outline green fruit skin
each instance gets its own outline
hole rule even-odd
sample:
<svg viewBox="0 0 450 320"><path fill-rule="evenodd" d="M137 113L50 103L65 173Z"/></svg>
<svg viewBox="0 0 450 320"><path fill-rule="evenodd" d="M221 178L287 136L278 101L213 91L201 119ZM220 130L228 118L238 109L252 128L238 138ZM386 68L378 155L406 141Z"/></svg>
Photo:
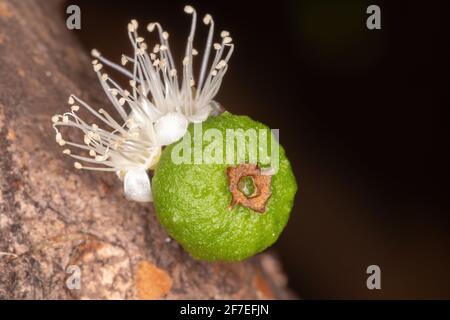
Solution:
<svg viewBox="0 0 450 320"><path fill-rule="evenodd" d="M272 177L271 190L272 194L268 201L266 212L262 214L237 204L234 209L229 209L231 194L228 189L228 181L226 173L227 164L174 164L171 157L172 150L176 144L172 144L165 149L156 168L152 183L154 203L159 221L167 230L171 237L176 240L196 259L211 261L240 261L262 251L273 244L277 240L287 223L293 205L297 187L296 180L283 148L279 146L279 171ZM222 131L225 138L225 130L243 128L268 129L268 127L245 116L237 116L226 112L216 117L211 117L202 124L204 130L211 128L215 128ZM189 131L193 137L193 128L191 124Z"/></svg>

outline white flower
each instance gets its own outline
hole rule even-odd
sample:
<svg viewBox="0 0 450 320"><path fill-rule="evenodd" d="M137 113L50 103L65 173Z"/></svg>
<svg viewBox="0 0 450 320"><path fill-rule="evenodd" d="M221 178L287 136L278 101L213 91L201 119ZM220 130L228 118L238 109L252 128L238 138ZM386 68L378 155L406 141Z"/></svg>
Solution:
<svg viewBox="0 0 450 320"><path fill-rule="evenodd" d="M199 71L198 82L194 79L193 61L198 52L193 46L198 13L190 6L185 6L184 11L193 17L182 64L182 73L177 71L168 41L169 35L158 23L150 23L146 29L150 32L157 31L159 42L150 51L145 40L137 34L138 24L134 19L128 25L128 35L133 47L133 56L122 55L121 66L106 59L95 48L91 52L95 59L92 63L94 69L107 96L115 108L115 115L111 115L103 109L96 110L73 94L69 98L70 112L52 117L53 125L56 132L56 142L68 148L62 152L77 160L74 164L75 168L80 169L116 172L124 182L125 193L129 199L140 201L152 201L151 186L147 171L152 169L158 162L162 147L178 140L184 135L190 122L197 123L206 120L209 115L218 111L218 104L213 100L219 89L234 47L232 40L227 31L221 31L221 43L213 43L214 21L209 14L205 15L203 23L210 26ZM103 66L107 66L129 77L130 90L124 89L103 71ZM77 128L82 132L84 143L67 142L62 136L61 127ZM86 123L77 114L81 107L86 110L99 120L95 123ZM71 149L80 149L82 154L73 154ZM212 48L216 53L209 64Z"/></svg>

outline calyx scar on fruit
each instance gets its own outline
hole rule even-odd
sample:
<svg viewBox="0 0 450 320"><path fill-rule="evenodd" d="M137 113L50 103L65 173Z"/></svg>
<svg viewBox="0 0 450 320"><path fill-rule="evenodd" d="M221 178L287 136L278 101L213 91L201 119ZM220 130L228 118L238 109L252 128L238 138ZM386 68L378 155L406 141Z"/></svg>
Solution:
<svg viewBox="0 0 450 320"><path fill-rule="evenodd" d="M218 116L209 118L201 124L200 139L194 125L190 126L186 135L178 142L167 147L163 152L156 168L153 180L153 189L154 203L158 218L169 234L181 244L194 258L211 261L240 261L262 251L273 244L278 238L286 225L292 208L297 187L296 181L290 164L281 145L276 140L268 127L246 116L237 116L226 112ZM270 154L270 150L277 150L278 156L277 163L268 162L258 156L256 163L252 162L251 139L244 137L245 156L238 159L238 138L232 149L227 149L227 131L248 132L253 129L258 133L262 132L267 134L268 139L263 143L262 139L257 140L257 155ZM215 161L194 161L200 150L204 155L212 154ZM235 154L234 162L230 162L227 156L233 150ZM175 156L181 156L191 161L179 162ZM271 173L267 168L275 166L278 169Z"/></svg>

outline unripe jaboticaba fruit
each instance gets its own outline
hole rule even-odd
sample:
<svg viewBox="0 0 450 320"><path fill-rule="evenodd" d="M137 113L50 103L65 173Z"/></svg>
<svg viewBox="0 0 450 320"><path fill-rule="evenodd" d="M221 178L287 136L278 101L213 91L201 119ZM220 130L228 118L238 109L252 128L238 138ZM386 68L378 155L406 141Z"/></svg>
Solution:
<svg viewBox="0 0 450 320"><path fill-rule="evenodd" d="M276 241L287 223L293 204L297 186L291 167L283 149L276 140L268 127L245 116L237 116L226 112L219 116L210 118L201 124L202 133L197 125L191 125L185 137L180 141L166 148L163 152L152 179L154 202L158 218L169 234L181 244L194 258L211 261L238 261L249 257L267 248ZM244 151L245 158L238 158L240 146L246 146ZM258 137L255 150L255 140L251 138L253 131ZM229 135L233 132L235 139ZM237 137L245 137L241 141ZM234 152L234 159L230 158Z"/></svg>

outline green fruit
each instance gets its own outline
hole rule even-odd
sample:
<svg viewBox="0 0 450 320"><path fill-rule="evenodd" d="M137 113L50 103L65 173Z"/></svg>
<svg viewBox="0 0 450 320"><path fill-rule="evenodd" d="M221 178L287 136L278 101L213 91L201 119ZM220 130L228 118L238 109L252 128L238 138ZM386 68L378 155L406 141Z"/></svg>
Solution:
<svg viewBox="0 0 450 320"><path fill-rule="evenodd" d="M196 163L179 163L173 159L173 153L182 149L183 143L190 148L190 160L195 159L194 139L195 133L194 125L190 125L186 136L180 141L167 147L163 152L156 168L152 183L154 203L159 221L167 229L168 233L182 245L194 258L211 261L240 261L266 249L276 241L287 223L293 204L297 186L291 167L283 148L273 139L268 141L279 147L279 170L272 176L270 184L271 195L262 213L238 203L231 209L232 195L230 188L230 179L227 175L227 168L238 166L240 162L232 164L225 163L227 152L223 151L222 162L218 164ZM210 118L202 123L203 132L215 128L223 137L224 145L227 129L253 129L266 131L271 138L271 133L268 127L245 116L237 116L226 112L219 116ZM250 177L242 177L236 185L245 197L249 197L256 192L258 188ZM203 145L197 151L209 150L211 141L202 136ZM264 145L258 140L258 154L263 150L271 150L272 144ZM246 149L245 162L250 159L251 152ZM258 158L258 167L268 166ZM245 139L245 144L248 148L249 139ZM237 152L237 145L233 150Z"/></svg>

